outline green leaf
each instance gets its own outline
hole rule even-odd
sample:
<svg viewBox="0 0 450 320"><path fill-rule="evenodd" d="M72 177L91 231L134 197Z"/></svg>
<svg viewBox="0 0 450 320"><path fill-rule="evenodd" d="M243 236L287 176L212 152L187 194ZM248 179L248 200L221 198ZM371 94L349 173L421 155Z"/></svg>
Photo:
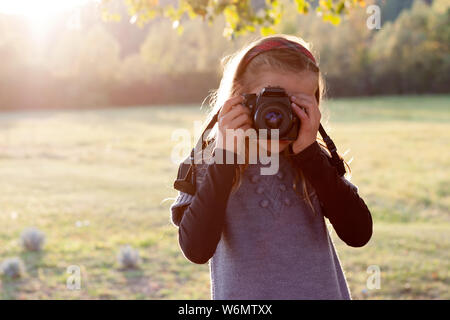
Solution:
<svg viewBox="0 0 450 320"><path fill-rule="evenodd" d="M305 1L307 0L295 0L295 1L297 5L297 11L302 14L303 14L307 13L308 9L308 5L310 5Z"/></svg>
<svg viewBox="0 0 450 320"><path fill-rule="evenodd" d="M333 6L332 0L320 0L319 2L319 6L328 11L332 10L332 6Z"/></svg>
<svg viewBox="0 0 450 320"><path fill-rule="evenodd" d="M268 26L263 26L260 31L262 36L267 36L271 34L275 34L276 33L274 29L272 27Z"/></svg>
<svg viewBox="0 0 450 320"><path fill-rule="evenodd" d="M341 14L344 9L345 9L345 1L341 1L341 2L337 4L336 8L336 12L337 14Z"/></svg>
<svg viewBox="0 0 450 320"><path fill-rule="evenodd" d="M232 6L229 6L225 8L224 11L225 18L229 25L230 25L234 30L239 21L239 17L236 11Z"/></svg>
<svg viewBox="0 0 450 320"><path fill-rule="evenodd" d="M340 23L341 19L339 15L328 13L329 14L324 14L323 19L325 21L327 21L333 24L334 25L338 25Z"/></svg>

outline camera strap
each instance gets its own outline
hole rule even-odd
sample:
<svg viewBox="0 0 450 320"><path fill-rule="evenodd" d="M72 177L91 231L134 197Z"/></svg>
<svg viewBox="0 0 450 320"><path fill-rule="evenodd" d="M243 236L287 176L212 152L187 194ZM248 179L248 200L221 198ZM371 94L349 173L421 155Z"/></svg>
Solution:
<svg viewBox="0 0 450 320"><path fill-rule="evenodd" d="M211 119L207 126L202 133L195 147L191 151L189 158L190 162L188 165L186 162L181 163L176 181L174 183L174 189L193 195L195 194L196 188L195 167L194 156L196 150L203 150L206 146L206 142L204 139L205 132L211 129L217 121L219 112L217 112ZM346 172L343 160L339 156L337 153L337 149L333 141L328 135L320 123L319 131L327 147L331 154L331 163L336 169L340 177L343 176Z"/></svg>
<svg viewBox="0 0 450 320"><path fill-rule="evenodd" d="M198 150L204 151L203 150L206 146L206 142L204 139L204 133L213 128L218 119L219 110L211 119L207 126L202 133L195 147L191 151L189 158L189 164L182 162L179 169L177 178L173 185L175 189L189 194L194 195L196 190L196 180L195 167L196 165L194 160L195 158L195 151Z"/></svg>
<svg viewBox="0 0 450 320"><path fill-rule="evenodd" d="M343 159L341 159L337 153L337 149L334 143L330 137L328 135L321 124L320 123L319 130L319 131L327 147L330 152L332 157L331 160L332 165L335 167L339 175L339 176L343 176L346 172Z"/></svg>

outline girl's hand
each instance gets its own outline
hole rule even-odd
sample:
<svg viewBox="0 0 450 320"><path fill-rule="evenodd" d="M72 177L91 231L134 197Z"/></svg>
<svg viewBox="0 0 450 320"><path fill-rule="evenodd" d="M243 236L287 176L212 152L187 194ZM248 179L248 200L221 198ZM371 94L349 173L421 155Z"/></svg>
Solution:
<svg viewBox="0 0 450 320"><path fill-rule="evenodd" d="M290 96L291 104L292 108L299 118L301 122L300 128L297 140L293 142L292 149L295 154L297 154L316 141L317 135L318 130L320 125L321 114L315 97L308 95L300 93L301 94L292 95Z"/></svg>
<svg viewBox="0 0 450 320"><path fill-rule="evenodd" d="M234 130L241 129L245 132L247 129L251 128L252 122L250 115L251 115L250 109L241 104L245 100L241 95L230 98L226 101L220 111L218 117L218 128L216 148L227 150L237 153L238 138L239 140L240 138L243 146L244 135L235 135L234 141L226 141L226 130L230 129Z"/></svg>

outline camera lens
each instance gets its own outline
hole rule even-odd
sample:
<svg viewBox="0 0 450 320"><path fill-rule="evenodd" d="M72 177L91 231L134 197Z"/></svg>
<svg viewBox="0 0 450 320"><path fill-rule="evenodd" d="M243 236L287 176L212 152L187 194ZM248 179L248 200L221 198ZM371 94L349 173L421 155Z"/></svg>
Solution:
<svg viewBox="0 0 450 320"><path fill-rule="evenodd" d="M274 129L279 129L281 125L283 117L283 116L280 112L276 111L270 111L265 114L264 118L267 128Z"/></svg>

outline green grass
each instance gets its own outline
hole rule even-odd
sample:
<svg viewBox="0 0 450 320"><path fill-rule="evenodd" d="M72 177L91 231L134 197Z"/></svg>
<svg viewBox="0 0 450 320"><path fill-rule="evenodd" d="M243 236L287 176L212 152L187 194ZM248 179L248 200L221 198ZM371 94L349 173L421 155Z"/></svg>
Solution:
<svg viewBox="0 0 450 320"><path fill-rule="evenodd" d="M163 201L176 195L172 187L177 167L170 159L171 152L177 141L171 141L173 129L183 128L193 131L193 121L202 120L205 113L196 105L143 107L87 111L46 111L1 113L0 119L0 261L17 255L25 261L27 272L23 278L15 280L0 277L0 298L8 299L210 299L208 264L196 265L186 260L178 247L177 230L169 221L169 201ZM355 158L351 164L354 182L371 210L374 220L374 236L364 248L349 248L332 233L354 299L449 299L450 206L448 145L450 141L450 96L439 96L387 97L342 99L327 102L323 115L325 127L341 152L351 149L344 159ZM23 251L19 243L20 233L28 226L35 226L46 233L47 241L42 253L28 253ZM120 247L128 243L139 250L142 260L140 269L131 271L120 270L116 257ZM81 267L81 290L72 291L65 288L70 264ZM367 267L378 265L381 271L381 289L366 289Z"/></svg>

